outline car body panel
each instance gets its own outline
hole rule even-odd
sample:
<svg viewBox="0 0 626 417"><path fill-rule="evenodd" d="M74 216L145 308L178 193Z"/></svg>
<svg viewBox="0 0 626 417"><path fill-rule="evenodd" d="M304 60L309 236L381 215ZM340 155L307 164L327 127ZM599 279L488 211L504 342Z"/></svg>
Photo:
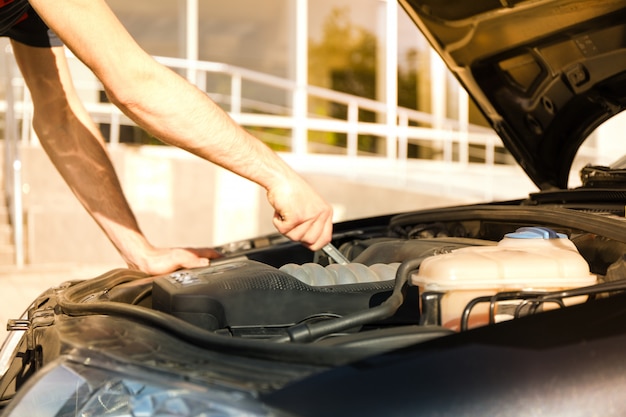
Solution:
<svg viewBox="0 0 626 417"><path fill-rule="evenodd" d="M580 145L597 126L624 109L626 88L626 5L622 0L573 0L480 1L476 2L401 0L402 5L468 92L519 164L540 189L566 188L572 162Z"/></svg>

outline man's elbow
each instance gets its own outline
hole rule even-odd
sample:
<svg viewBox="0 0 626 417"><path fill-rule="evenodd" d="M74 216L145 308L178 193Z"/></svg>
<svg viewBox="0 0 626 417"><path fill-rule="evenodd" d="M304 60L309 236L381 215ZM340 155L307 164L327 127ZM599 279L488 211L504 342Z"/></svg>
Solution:
<svg viewBox="0 0 626 417"><path fill-rule="evenodd" d="M137 96L126 91L113 90L104 88L105 94L109 102L116 106L118 108L125 114L130 117L134 119L133 114L137 113L140 106L141 100L137 98Z"/></svg>

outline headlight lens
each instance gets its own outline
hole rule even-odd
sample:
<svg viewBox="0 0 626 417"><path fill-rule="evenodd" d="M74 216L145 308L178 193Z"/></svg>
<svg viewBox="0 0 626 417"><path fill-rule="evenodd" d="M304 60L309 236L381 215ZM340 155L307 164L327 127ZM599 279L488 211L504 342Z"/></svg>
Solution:
<svg viewBox="0 0 626 417"><path fill-rule="evenodd" d="M87 417L218 417L241 416L281 416L281 413L271 410L258 401L251 393L218 385L210 386L202 386L179 380L163 374L145 372L135 375L125 371L115 371L69 361L65 359L52 364L38 373L25 385L3 413L3 417L21 417L25 416L54 417L76 416Z"/></svg>

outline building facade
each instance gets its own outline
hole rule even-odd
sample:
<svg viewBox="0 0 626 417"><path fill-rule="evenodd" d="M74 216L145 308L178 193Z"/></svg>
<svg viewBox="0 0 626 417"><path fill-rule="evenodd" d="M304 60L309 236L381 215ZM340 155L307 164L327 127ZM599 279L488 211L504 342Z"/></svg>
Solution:
<svg viewBox="0 0 626 417"><path fill-rule="evenodd" d="M395 0L266 0L261 3L251 0L234 0L227 2L215 0L107 0L111 7L138 42L152 55L225 63L313 86L327 88L383 102L437 114L442 118L467 118L471 124L484 124L484 120L459 89L455 79L447 75L438 59L434 58L429 45ZM280 107L288 107L291 96L267 87L249 85L246 89L248 102L264 102ZM341 117L342 110L310 101L307 112L324 116ZM226 82L216 77L206 81L208 91L220 92ZM381 116L364 114L363 119Z"/></svg>

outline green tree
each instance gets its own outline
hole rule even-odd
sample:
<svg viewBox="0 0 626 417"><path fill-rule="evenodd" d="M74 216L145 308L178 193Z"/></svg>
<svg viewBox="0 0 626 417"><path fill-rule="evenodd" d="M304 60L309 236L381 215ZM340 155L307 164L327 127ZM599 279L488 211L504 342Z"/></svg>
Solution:
<svg viewBox="0 0 626 417"><path fill-rule="evenodd" d="M412 48L408 50L404 56L405 60L404 65L400 64L398 70L398 105L404 107L416 109L418 106L417 92L418 88L418 71L417 67L418 57L418 51Z"/></svg>
<svg viewBox="0 0 626 417"><path fill-rule="evenodd" d="M376 97L376 36L366 29L355 25L350 21L348 8L334 8L329 15L323 26L322 36L319 42L309 41L309 84L329 88L334 90L372 99ZM344 105L317 100L312 100L309 107L312 112L318 115L341 119L347 119L347 109ZM314 132L310 135L309 139L314 142L337 146L346 146L346 134ZM359 150L374 152L376 147L376 138L368 136L359 136ZM372 112L360 110L359 121L375 121L376 115Z"/></svg>
<svg viewBox="0 0 626 417"><path fill-rule="evenodd" d="M318 42L310 41L309 48L309 82L313 85L332 88L336 73L344 73L345 82L342 91L364 97L375 98L375 84L372 83L376 65L376 36L364 28L352 24L349 18L349 8L333 8L323 26L322 39Z"/></svg>

